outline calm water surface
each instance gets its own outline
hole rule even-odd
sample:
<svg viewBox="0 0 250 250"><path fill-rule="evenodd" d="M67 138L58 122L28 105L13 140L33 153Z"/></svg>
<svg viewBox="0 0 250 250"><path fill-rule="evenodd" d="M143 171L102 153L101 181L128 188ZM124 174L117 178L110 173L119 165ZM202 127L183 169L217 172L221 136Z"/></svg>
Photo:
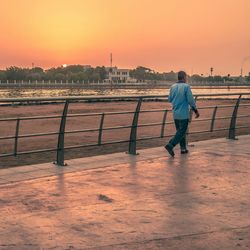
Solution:
<svg viewBox="0 0 250 250"><path fill-rule="evenodd" d="M105 90L101 89L97 90L73 89L26 89L28 90L22 89L0 89L0 98L10 98L33 97L47 97L70 96L94 96L99 95L97 96L104 95L118 96L127 95L163 95L169 93L169 89L115 89L111 90L107 89ZM193 94L202 94L235 93L250 93L250 87L248 88L229 88L231 89L223 88L193 88L192 90Z"/></svg>

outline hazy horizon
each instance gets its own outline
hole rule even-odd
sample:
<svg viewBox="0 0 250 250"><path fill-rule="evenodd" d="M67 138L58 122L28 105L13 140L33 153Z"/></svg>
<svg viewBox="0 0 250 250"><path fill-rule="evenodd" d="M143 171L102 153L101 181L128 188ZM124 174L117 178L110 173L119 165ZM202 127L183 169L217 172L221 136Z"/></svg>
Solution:
<svg viewBox="0 0 250 250"><path fill-rule="evenodd" d="M62 0L49 1L15 0L6 1L1 0L0 19L1 36L0 43L0 68L4 69L9 66L30 67L33 62L36 67L49 68L64 65L77 64L97 66L109 66L109 54L113 52L113 64L122 68L134 68L141 65L162 72L177 71L181 69L186 71L190 74L209 74L210 67L214 68L214 75L240 75L240 70L243 63L243 75L250 73L250 18L248 13L250 6L250 0L222 0L218 1L198 0L157 0L153 2L148 0L129 0L125 1L109 0L105 1L95 0L74 0L70 1Z"/></svg>
<svg viewBox="0 0 250 250"><path fill-rule="evenodd" d="M77 65L84 66L91 66L92 68L101 67L105 67L109 68L111 66L109 65L95 65L95 66L88 64L80 65L82 64L72 64L68 65L57 65L49 67L43 67L38 65L22 66L15 65L11 65L8 67L4 68L0 68L0 70L6 71L8 68L15 67L24 69L41 68L45 71L49 70L55 68L53 69L61 68L65 68L69 66L79 66ZM207 74L202 74L198 72L187 72L189 76L195 75L199 75L205 77L210 77L212 72L208 71ZM175 70L163 71L158 71L154 68L149 68L155 72L162 74L165 73L169 73L173 72L177 74L179 70L180 69ZM134 68L128 67L125 69L131 70L133 70L137 68L138 67L144 67L144 65L138 65L138 66ZM213 76L226 76L229 74L213 74ZM231 77L240 77L240 74L236 75L230 74L230 71L229 73ZM250 73L249 71L248 73L243 75L244 76L248 76ZM116 67L121 68L113 64L112 68L113 67ZM122 68L124 69L126 68Z"/></svg>

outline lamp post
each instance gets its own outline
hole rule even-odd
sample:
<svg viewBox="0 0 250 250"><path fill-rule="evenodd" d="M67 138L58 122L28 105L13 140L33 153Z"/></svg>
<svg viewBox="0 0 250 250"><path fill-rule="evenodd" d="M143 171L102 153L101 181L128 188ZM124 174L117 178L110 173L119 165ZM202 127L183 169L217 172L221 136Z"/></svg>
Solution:
<svg viewBox="0 0 250 250"><path fill-rule="evenodd" d="M210 69L210 74L211 72L210 76L212 77L213 76L213 72L214 70L212 66Z"/></svg>

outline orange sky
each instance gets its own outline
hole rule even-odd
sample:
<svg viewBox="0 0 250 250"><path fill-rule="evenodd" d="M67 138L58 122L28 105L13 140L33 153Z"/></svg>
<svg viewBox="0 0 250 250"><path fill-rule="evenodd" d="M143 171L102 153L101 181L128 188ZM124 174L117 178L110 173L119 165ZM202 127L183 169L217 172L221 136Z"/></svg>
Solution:
<svg viewBox="0 0 250 250"><path fill-rule="evenodd" d="M0 69L11 65L31 67L32 62L44 68L66 64L76 64L109 65L109 53L113 51L114 64L120 67L132 68L140 65L147 66L160 71L166 71L183 69L190 73L209 73L209 68L213 65L215 74L225 74L229 73L239 75L243 58L250 55L250 0L130 0L0 0ZM244 63L244 74L250 71L250 59Z"/></svg>

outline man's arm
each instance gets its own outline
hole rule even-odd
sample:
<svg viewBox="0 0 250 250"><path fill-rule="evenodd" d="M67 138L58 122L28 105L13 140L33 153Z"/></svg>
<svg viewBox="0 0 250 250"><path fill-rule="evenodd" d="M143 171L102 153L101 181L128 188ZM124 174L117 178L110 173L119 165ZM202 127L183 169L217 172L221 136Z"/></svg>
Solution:
<svg viewBox="0 0 250 250"><path fill-rule="evenodd" d="M187 93L186 91L187 97L187 99L189 104L191 108L195 113L196 114L195 118L198 118L200 115L198 110L196 106L196 103L193 96L190 86L188 84L187 89Z"/></svg>
<svg viewBox="0 0 250 250"><path fill-rule="evenodd" d="M173 98L172 97L172 87L170 87L169 95L168 98L168 102L170 102L171 103Z"/></svg>

